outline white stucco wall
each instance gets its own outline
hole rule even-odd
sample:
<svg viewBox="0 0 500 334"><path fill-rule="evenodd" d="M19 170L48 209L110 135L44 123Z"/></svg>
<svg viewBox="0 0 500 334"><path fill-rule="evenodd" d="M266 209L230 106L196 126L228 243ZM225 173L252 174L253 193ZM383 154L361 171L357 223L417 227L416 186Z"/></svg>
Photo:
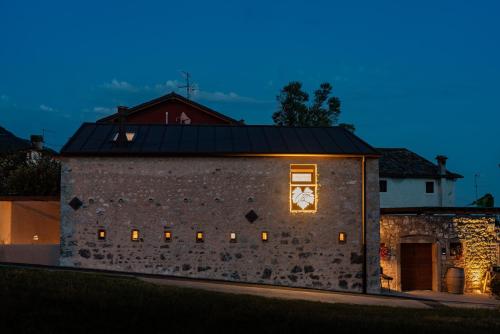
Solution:
<svg viewBox="0 0 500 334"><path fill-rule="evenodd" d="M385 178L381 177L380 180L387 180L387 192L380 192L380 203L382 208L397 207L412 207L443 206L448 207L455 206L455 181L446 179L438 180L433 179L389 178ZM426 182L430 182L434 182L434 193L426 193ZM442 185L443 200L441 206L440 195L440 186Z"/></svg>

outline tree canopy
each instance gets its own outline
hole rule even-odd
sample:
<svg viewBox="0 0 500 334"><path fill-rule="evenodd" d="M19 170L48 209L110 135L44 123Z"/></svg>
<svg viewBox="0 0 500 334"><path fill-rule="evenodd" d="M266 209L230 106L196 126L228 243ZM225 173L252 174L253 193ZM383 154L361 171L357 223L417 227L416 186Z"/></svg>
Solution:
<svg viewBox="0 0 500 334"><path fill-rule="evenodd" d="M302 83L297 81L292 81L282 88L277 98L279 105L278 109L272 116L274 123L281 126L334 126L336 125L344 127L350 131L354 131L355 128L353 124L338 123L341 111L340 109L341 103L339 98L331 95L333 89L332 85L326 82L321 84L319 89L314 92L314 96L310 104L309 101L309 94L302 89Z"/></svg>
<svg viewBox="0 0 500 334"><path fill-rule="evenodd" d="M14 153L0 155L0 195L9 196L57 196L60 192L60 163L53 158L52 154L42 151L29 152L23 151L19 151Z"/></svg>

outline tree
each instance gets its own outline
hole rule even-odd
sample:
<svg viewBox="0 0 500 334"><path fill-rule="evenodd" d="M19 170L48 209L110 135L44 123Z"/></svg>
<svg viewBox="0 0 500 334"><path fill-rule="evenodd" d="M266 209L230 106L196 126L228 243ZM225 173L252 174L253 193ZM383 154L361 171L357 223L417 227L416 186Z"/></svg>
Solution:
<svg viewBox="0 0 500 334"><path fill-rule="evenodd" d="M486 194L472 203L472 205L476 205L478 207L489 208L494 207L494 196L489 193Z"/></svg>
<svg viewBox="0 0 500 334"><path fill-rule="evenodd" d="M333 88L330 83L322 83L319 88L314 93L314 99L308 107L309 95L302 90L302 83L294 81L284 86L277 97L279 108L273 115L273 120L276 125L285 126L342 126L350 131L354 131L354 125L350 124L338 123L341 110L340 109L341 103L339 97L330 96Z"/></svg>
<svg viewBox="0 0 500 334"><path fill-rule="evenodd" d="M60 163L52 158L52 154L43 151L35 152L37 154L28 154L24 151L13 153L0 156L0 195L43 196L57 196L60 192Z"/></svg>

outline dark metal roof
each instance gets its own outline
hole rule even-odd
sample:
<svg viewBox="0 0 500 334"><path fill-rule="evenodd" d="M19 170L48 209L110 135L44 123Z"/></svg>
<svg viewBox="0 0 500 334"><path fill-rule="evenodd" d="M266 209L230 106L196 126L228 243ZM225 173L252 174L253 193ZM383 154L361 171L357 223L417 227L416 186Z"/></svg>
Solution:
<svg viewBox="0 0 500 334"><path fill-rule="evenodd" d="M441 178L438 166L419 155L405 148L376 148L382 155L379 160L379 169L380 177L399 178ZM447 172L445 177L451 179L461 178L464 176L448 171Z"/></svg>
<svg viewBox="0 0 500 334"><path fill-rule="evenodd" d="M132 124L124 124L126 132L135 132L134 140L120 146L112 140L119 130L119 124L103 123L84 123L60 151L63 156L79 155L96 156L119 155L157 155L164 156L187 155L250 155L273 154L311 154L379 156L379 152L361 139L350 132L340 127L284 127L260 125L256 126L240 125L192 125Z"/></svg>
<svg viewBox="0 0 500 334"><path fill-rule="evenodd" d="M405 208L381 208L381 214L392 215L411 215L425 214L448 215L467 215L471 214L482 215L500 215L500 208L498 207L487 208L479 207L407 207Z"/></svg>
<svg viewBox="0 0 500 334"><path fill-rule="evenodd" d="M131 115L147 109L152 106L174 100L190 105L202 111L225 121L229 124L241 124L241 122L234 119L196 102L188 99L174 92L172 92L155 99L154 99L130 108L126 109L126 116ZM119 114L116 113L98 120L98 122L108 122L116 120L119 118Z"/></svg>

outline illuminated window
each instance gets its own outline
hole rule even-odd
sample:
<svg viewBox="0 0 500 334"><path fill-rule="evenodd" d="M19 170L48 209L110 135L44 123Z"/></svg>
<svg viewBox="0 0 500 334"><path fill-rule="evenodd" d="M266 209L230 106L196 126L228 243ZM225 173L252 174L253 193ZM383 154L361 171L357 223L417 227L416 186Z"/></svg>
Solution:
<svg viewBox="0 0 500 334"><path fill-rule="evenodd" d="M99 229L98 232L98 240L105 240L106 238L106 231L103 229Z"/></svg>
<svg viewBox="0 0 500 334"><path fill-rule="evenodd" d="M39 240L39 236L36 234L34 235L33 236L33 241L38 241Z"/></svg>
<svg viewBox="0 0 500 334"><path fill-rule="evenodd" d="M164 237L165 241L171 241L172 237L172 235L171 231L165 231L164 233Z"/></svg>
<svg viewBox="0 0 500 334"><path fill-rule="evenodd" d="M292 164L290 167L290 212L316 212L318 199L317 192L317 166L314 164Z"/></svg>
<svg viewBox="0 0 500 334"><path fill-rule="evenodd" d="M139 230L135 229L134 228L131 232L131 240L134 241L139 241Z"/></svg>
<svg viewBox="0 0 500 334"><path fill-rule="evenodd" d="M126 138L128 142L129 142L133 141L135 137L135 133L133 132L126 132ZM118 131L114 136L113 139L113 141L117 141L119 135Z"/></svg>
<svg viewBox="0 0 500 334"><path fill-rule="evenodd" d="M236 237L236 233L232 232L230 234L230 242L236 242L237 238Z"/></svg>
<svg viewBox="0 0 500 334"><path fill-rule="evenodd" d="M262 241L267 242L268 240L268 232L266 231L264 231L261 233L261 237Z"/></svg>
<svg viewBox="0 0 500 334"><path fill-rule="evenodd" d="M344 232L340 232L338 236L338 239L339 243L344 244L342 243L346 243L346 233Z"/></svg>
<svg viewBox="0 0 500 334"><path fill-rule="evenodd" d="M196 235L196 242L202 242L204 241L204 237L203 232L197 232Z"/></svg>

